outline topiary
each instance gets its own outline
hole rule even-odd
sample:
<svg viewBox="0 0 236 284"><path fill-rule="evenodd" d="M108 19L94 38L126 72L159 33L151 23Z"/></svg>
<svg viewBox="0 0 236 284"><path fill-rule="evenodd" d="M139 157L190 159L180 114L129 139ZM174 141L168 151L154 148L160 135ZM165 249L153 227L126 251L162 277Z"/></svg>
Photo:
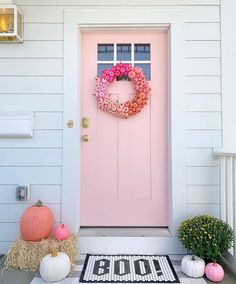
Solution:
<svg viewBox="0 0 236 284"><path fill-rule="evenodd" d="M200 215L186 220L181 223L178 229L178 238L181 242L184 247L189 250L195 255L208 261L216 262L221 258L222 254L232 247L233 243L233 230L228 224L221 220L217 218L207 215Z"/></svg>

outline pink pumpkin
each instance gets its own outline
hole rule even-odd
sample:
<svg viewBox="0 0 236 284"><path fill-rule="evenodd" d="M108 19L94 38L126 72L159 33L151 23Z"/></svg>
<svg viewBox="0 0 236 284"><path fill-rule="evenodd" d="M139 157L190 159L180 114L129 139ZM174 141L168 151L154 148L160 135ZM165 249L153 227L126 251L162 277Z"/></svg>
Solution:
<svg viewBox="0 0 236 284"><path fill-rule="evenodd" d="M224 276L224 271L221 265L217 263L210 263L206 265L205 271L206 275L209 280L215 282L219 282L223 280Z"/></svg>
<svg viewBox="0 0 236 284"><path fill-rule="evenodd" d="M54 231L54 236L57 240L62 241L60 240L64 240L68 238L70 234L70 232L68 228L65 224L60 224L57 226L56 227Z"/></svg>

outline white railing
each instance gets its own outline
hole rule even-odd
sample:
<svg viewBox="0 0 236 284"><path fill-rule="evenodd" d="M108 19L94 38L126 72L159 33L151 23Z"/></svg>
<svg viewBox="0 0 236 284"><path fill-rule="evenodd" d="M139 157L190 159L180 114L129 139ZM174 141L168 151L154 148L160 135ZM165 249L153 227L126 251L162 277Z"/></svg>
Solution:
<svg viewBox="0 0 236 284"><path fill-rule="evenodd" d="M233 228L235 240L236 240L236 152L227 151L221 150L213 150L213 156L219 159L220 163L220 213L221 219L229 224ZM236 245L234 242L234 247L228 251L232 256L236 257Z"/></svg>

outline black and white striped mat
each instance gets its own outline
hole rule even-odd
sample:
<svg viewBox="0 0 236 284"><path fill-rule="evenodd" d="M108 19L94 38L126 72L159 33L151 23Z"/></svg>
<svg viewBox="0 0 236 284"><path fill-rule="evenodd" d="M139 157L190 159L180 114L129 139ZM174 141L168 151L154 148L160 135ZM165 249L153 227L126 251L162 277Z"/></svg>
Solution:
<svg viewBox="0 0 236 284"><path fill-rule="evenodd" d="M97 283L101 282L106 283L143 283L141 282L150 283L180 283L177 275L174 269L168 256L146 255L90 255L88 254L85 260L84 266L80 278L80 282L90 282Z"/></svg>

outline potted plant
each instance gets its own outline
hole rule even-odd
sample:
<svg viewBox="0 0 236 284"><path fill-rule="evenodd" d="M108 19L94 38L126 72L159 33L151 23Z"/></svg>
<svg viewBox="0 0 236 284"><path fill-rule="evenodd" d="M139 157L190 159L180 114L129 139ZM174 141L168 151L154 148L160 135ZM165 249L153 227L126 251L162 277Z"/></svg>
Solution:
<svg viewBox="0 0 236 284"><path fill-rule="evenodd" d="M231 248L233 244L233 230L228 224L221 220L217 218L207 215L200 215L193 217L186 220L181 223L178 229L178 238L184 247L188 250L193 254L203 259L208 263L211 263L211 265L207 265L206 270L206 274L209 279L217 282L222 280L224 275L222 277L222 267L217 263L220 259L224 252ZM215 277L211 277L212 274ZM215 276L217 273L218 277ZM214 274L213 269L215 272Z"/></svg>

